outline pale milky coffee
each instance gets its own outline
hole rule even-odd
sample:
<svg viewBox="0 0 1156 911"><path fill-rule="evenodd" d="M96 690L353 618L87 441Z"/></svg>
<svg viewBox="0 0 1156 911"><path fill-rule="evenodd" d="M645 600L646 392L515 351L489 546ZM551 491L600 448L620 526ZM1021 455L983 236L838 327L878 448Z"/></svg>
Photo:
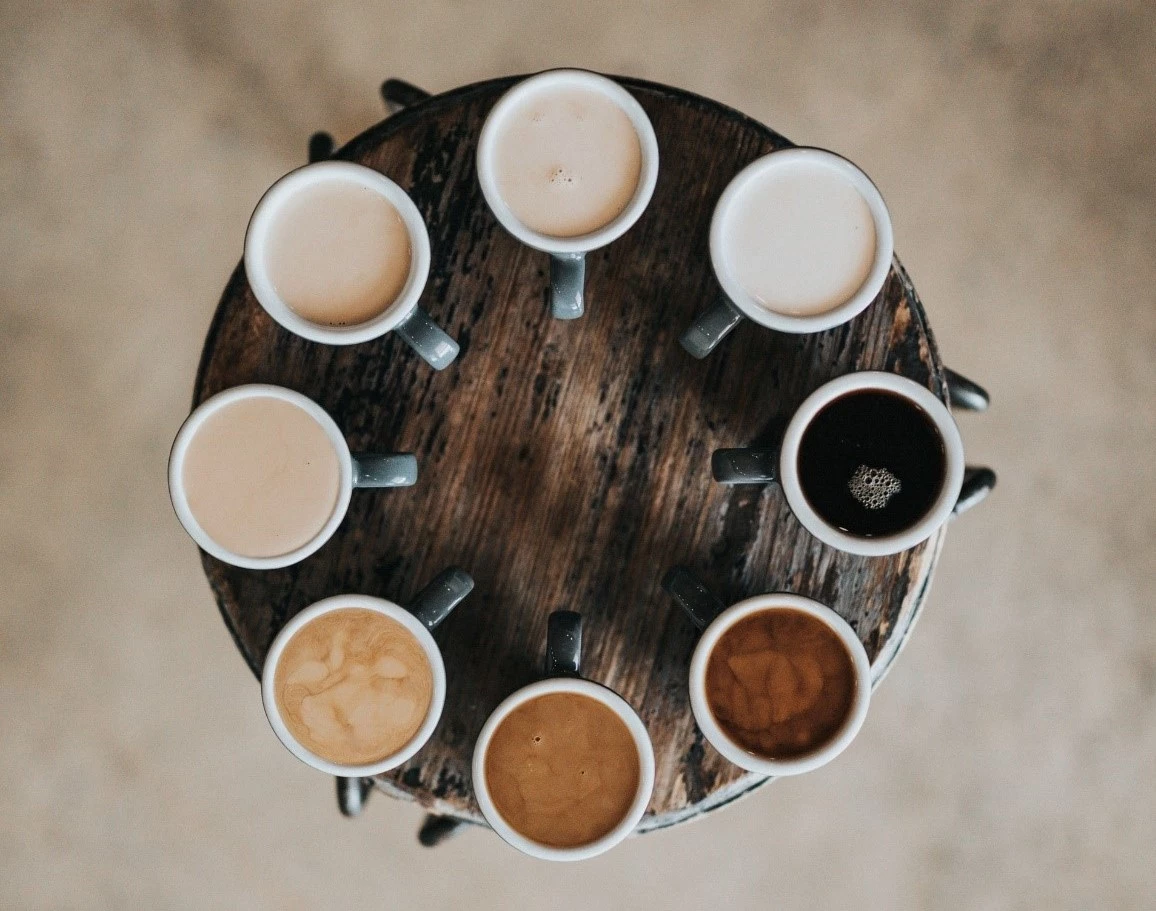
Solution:
<svg viewBox="0 0 1156 911"><path fill-rule="evenodd" d="M771 311L792 316L812 316L834 309L849 300L864 283L873 265L876 248L875 222L867 202L849 178L832 167L816 161L797 161L764 170L747 185L728 213L724 237L728 270L755 301Z"/></svg>
<svg viewBox="0 0 1156 911"><path fill-rule="evenodd" d="M182 487L189 509L203 531L220 546L243 557L264 558L287 554L307 544L323 530L337 506L341 480L341 459L325 429L311 414L294 404L272 396L250 396L221 407L206 417L188 444L182 466Z"/></svg>
<svg viewBox="0 0 1156 911"><path fill-rule="evenodd" d="M313 754L332 763L347 766L368 765L390 757L408 744L424 723L433 700L433 672L427 655L415 636L399 622L379 612L363 608L341 608L323 614L305 624L290 639L282 651L274 675L274 693L280 716L292 736Z"/></svg>
<svg viewBox="0 0 1156 911"><path fill-rule="evenodd" d="M411 267L411 244L406 225L394 205L379 192L354 180L335 178L316 182L292 194L279 208L268 235L267 268L270 280L284 303L304 319L322 326L350 326L363 323L385 312L405 287Z"/></svg>
<svg viewBox="0 0 1156 911"><path fill-rule="evenodd" d="M494 171L499 192L515 217L531 231L554 237L574 237L591 233L608 225L626 209L637 191L642 167L642 149L636 129L622 108L601 91L583 87L543 88L526 94L504 117L494 148Z"/></svg>

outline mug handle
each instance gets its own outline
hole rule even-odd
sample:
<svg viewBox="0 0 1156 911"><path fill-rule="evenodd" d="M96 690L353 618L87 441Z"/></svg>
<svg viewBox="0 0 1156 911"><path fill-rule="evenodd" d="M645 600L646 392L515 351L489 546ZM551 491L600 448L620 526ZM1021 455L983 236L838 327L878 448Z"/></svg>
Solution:
<svg viewBox="0 0 1156 911"><path fill-rule="evenodd" d="M418 593L407 606L407 610L415 616L428 630L433 631L474 588L475 583L472 577L462 569L450 567L439 574Z"/></svg>
<svg viewBox="0 0 1156 911"><path fill-rule="evenodd" d="M742 320L742 315L724 294L712 308L701 314L683 334L680 338L680 344L691 356L697 359L705 358Z"/></svg>
<svg viewBox="0 0 1156 911"><path fill-rule="evenodd" d="M585 253L566 253L564 254L551 254L551 311L554 318L562 320L570 320L580 318L584 313L584 291Z"/></svg>
<svg viewBox="0 0 1156 911"><path fill-rule="evenodd" d="M725 604L712 592L685 566L675 566L665 575L661 583L662 587L682 607L696 627L701 631L707 627L725 608Z"/></svg>
<svg viewBox="0 0 1156 911"><path fill-rule="evenodd" d="M547 643L545 666L545 676L550 677L580 677L581 671L582 619L579 612L560 610L550 614L548 620Z"/></svg>
<svg viewBox="0 0 1156 911"><path fill-rule="evenodd" d="M353 488L381 488L413 486L416 482L418 475L418 465L415 455L407 453L377 454L373 453L360 453L351 455L353 470Z"/></svg>
<svg viewBox="0 0 1156 911"><path fill-rule="evenodd" d="M449 366L456 358L460 350L458 343L436 324L422 306L416 306L412 312L395 330L402 339L433 368L439 371Z"/></svg>
<svg viewBox="0 0 1156 911"><path fill-rule="evenodd" d="M780 452L778 448L757 449L747 448L736 449L720 449L713 452L711 460L712 476L716 481L725 485L778 483L778 464Z"/></svg>

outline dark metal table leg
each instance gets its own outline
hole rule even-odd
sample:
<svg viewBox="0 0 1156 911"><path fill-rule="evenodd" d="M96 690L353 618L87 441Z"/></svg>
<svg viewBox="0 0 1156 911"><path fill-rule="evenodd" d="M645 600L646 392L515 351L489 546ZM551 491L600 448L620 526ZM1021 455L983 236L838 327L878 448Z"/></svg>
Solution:
<svg viewBox="0 0 1156 911"><path fill-rule="evenodd" d="M419 843L425 847L434 847L458 833L467 823L454 817L429 814L425 818L419 831L418 836Z"/></svg>
<svg viewBox="0 0 1156 911"><path fill-rule="evenodd" d="M336 777L336 791L337 801L340 811L344 816L352 818L358 816L363 810L373 786L372 778L356 778Z"/></svg>
<svg viewBox="0 0 1156 911"><path fill-rule="evenodd" d="M335 147L335 142L332 136L326 132L320 131L315 133L310 137L308 147L308 163L313 163L325 160L331 157Z"/></svg>
<svg viewBox="0 0 1156 911"><path fill-rule="evenodd" d="M391 78L384 81L379 90L388 110L391 114L430 98L430 93L400 79Z"/></svg>
<svg viewBox="0 0 1156 911"><path fill-rule="evenodd" d="M953 511L953 515L959 515L977 505L985 499L996 486L997 478L995 472L989 467L966 466L960 493Z"/></svg>
<svg viewBox="0 0 1156 911"><path fill-rule="evenodd" d="M956 409L981 412L986 410L990 403L990 397L987 391L977 383L957 373L949 368L944 368L947 382L951 406Z"/></svg>

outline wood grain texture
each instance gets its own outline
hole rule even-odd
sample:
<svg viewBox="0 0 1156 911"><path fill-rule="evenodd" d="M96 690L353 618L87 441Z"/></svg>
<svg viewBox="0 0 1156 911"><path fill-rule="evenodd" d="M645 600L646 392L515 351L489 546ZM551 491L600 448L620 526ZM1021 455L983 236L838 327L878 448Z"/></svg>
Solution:
<svg viewBox="0 0 1156 911"><path fill-rule="evenodd" d="M354 492L348 517L330 542L298 566L269 572L244 571L201 557L224 617L250 667L259 674L267 648L285 621L322 596L354 591L404 602L445 566L458 565L475 576L477 589L438 632L449 676L444 717L432 740L411 762L377 780L382 789L463 819L480 820L470 787L470 759L476 735L496 703L540 673L548 612L565 606L585 615L585 674L613 688L638 709L654 740L658 779L643 830L671 824L729 802L764 781L731 765L702 740L690 711L685 683L696 631L658 585L668 567L685 562L729 603L771 589L797 592L831 605L857 629L880 679L902 645L925 596L942 537L890 558L867 558L838 553L814 539L789 513L779 488L725 487L711 482L709 460L713 448L771 443L801 400L824 381L856 369L883 369L907 375L946 399L943 370L914 289L897 261L877 302L846 326L810 336L784 335L744 323L704 362L693 361L677 343L683 328L719 294L706 251L711 210L728 180L752 159L789 143L775 132L715 102L655 84L621 79L649 113L658 137L662 164L653 200L635 228L587 260L587 316L569 323L547 315L548 259L508 237L486 208L474 175L475 141L489 108L514 79L467 86L408 108L371 128L336 154L388 174L410 192L429 225L433 262L422 304L461 343L462 356L444 373L435 373L395 336L343 349L313 344L281 330L256 303L240 266L229 281L206 341L194 402L239 383L268 382L289 386L317 400L341 425L353 450L415 451L421 476L413 489Z"/></svg>

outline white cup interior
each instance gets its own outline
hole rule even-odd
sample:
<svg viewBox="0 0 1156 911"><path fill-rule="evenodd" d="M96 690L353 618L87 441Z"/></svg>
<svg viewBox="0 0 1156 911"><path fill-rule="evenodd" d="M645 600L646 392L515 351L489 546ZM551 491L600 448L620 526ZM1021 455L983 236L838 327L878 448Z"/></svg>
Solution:
<svg viewBox="0 0 1156 911"><path fill-rule="evenodd" d="M404 608L390 601L363 595L338 595L315 603L292 618L276 637L267 654L262 674L262 698L265 712L276 735L291 753L307 764L323 772L342 777L366 777L387 771L410 759L431 737L440 719L445 700L446 680L443 660L439 649L431 634L417 618ZM287 644L304 625L325 614L349 608L360 608L375 611L396 621L413 634L429 661L433 677L433 690L430 706L424 722L411 739L397 752L371 764L351 766L333 763L307 749L289 731L280 713L275 694L275 675L280 658Z"/></svg>
<svg viewBox="0 0 1156 911"><path fill-rule="evenodd" d="M506 230L526 245L549 253L584 253L604 246L624 234L639 218L651 199L657 179L659 161L657 140L650 120L637 100L619 84L603 76L583 70L559 69L545 72L524 80L513 87L498 101L487 117L480 134L477 155L477 169L480 185L488 205ZM502 197L494 171L495 146L508 116L520 101L533 94L567 87L578 87L600 92L619 106L631 121L638 135L642 159L638 184L633 197L626 207L615 219L596 231L581 236L561 237L539 233L529 228L516 217Z"/></svg>
<svg viewBox="0 0 1156 911"><path fill-rule="evenodd" d="M316 342L337 345L360 343L377 337L395 328L412 313L425 286L430 266L430 248L427 229L420 213L405 191L391 179L372 169L355 163L339 161L325 161L304 166L282 177L267 190L255 209L247 228L244 251L244 261L247 278L257 300L275 321L293 333ZM269 234L285 205L294 195L309 187L330 181L353 182L379 193L393 205L402 219L409 234L411 253L410 271L406 282L395 300L384 312L362 323L344 326L321 325L305 319L288 306L278 292L268 269L267 252Z"/></svg>
<svg viewBox="0 0 1156 911"><path fill-rule="evenodd" d="M713 269L726 296L745 316L766 327L789 333L809 333L825 330L848 321L865 309L881 291L888 275L893 257L893 231L889 212L879 191L863 171L849 161L829 151L811 148L790 148L772 152L757 159L737 174L727 186L715 207L710 230L710 251ZM730 269L727 245L727 228L736 203L758 179L773 170L789 167L804 161L827 167L847 178L866 202L875 224L876 246L872 264L860 288L843 303L824 312L805 316L795 316L770 310L752 297Z"/></svg>
<svg viewBox="0 0 1156 911"><path fill-rule="evenodd" d="M652 744L646 728L632 707L614 692L599 684L577 678L560 677L542 680L522 688L505 699L493 712L483 727L474 748L472 767L474 792L484 817L497 834L510 845L531 856L546 860L571 861L586 859L605 852L625 839L637 826L649 803L655 780L655 762ZM499 725L512 711L528 701L553 693L572 693L593 698L610 708L627 726L638 750L640 776L638 788L629 810L617 827L602 837L585 845L564 848L541 844L525 836L512 827L499 812L489 792L485 772L485 756L493 736Z"/></svg>
<svg viewBox="0 0 1156 911"><path fill-rule="evenodd" d="M821 386L806 399L792 417L783 438L780 457L780 476L784 494L793 513L814 536L833 547L846 552L866 556L881 556L900 552L925 540L949 519L960 493L964 471L963 443L957 427L946 406L926 388L905 377L882 371L861 371L842 376ZM799 449L806 429L817 414L832 401L851 392L861 390L878 390L900 395L919 407L935 424L943 444L945 453L945 474L939 496L921 519L908 528L893 535L870 537L852 535L827 523L813 508L802 490L797 463Z"/></svg>
<svg viewBox="0 0 1156 911"><path fill-rule="evenodd" d="M314 401L299 393L279 386L264 384L248 384L227 389L206 400L191 413L179 430L170 453L168 471L170 498L178 518L188 533L203 550L226 563L249 569L274 569L294 564L318 550L334 533L344 518L351 496L353 477L352 459L344 436L332 418ZM201 527L189 505L183 485L184 460L191 442L205 421L216 412L241 400L261 397L273 398L293 404L308 413L322 427L338 455L340 471L338 498L333 513L318 533L302 546L283 554L267 557L254 557L236 553L222 546Z"/></svg>
<svg viewBox="0 0 1156 911"><path fill-rule="evenodd" d="M866 717L870 699L870 666L865 649L852 628L833 610L809 598L783 593L772 593L751 598L731 606L717 617L702 634L692 658L689 679L691 706L699 727L708 741L727 759L741 768L766 776L780 776L800 774L814 770L829 762L845 750L858 733ZM752 753L730 738L715 719L706 695L706 671L710 656L722 635L737 622L752 614L775 609L799 610L819 620L839 636L852 660L856 682L855 696L844 724L832 739L809 754L789 759L769 759Z"/></svg>

